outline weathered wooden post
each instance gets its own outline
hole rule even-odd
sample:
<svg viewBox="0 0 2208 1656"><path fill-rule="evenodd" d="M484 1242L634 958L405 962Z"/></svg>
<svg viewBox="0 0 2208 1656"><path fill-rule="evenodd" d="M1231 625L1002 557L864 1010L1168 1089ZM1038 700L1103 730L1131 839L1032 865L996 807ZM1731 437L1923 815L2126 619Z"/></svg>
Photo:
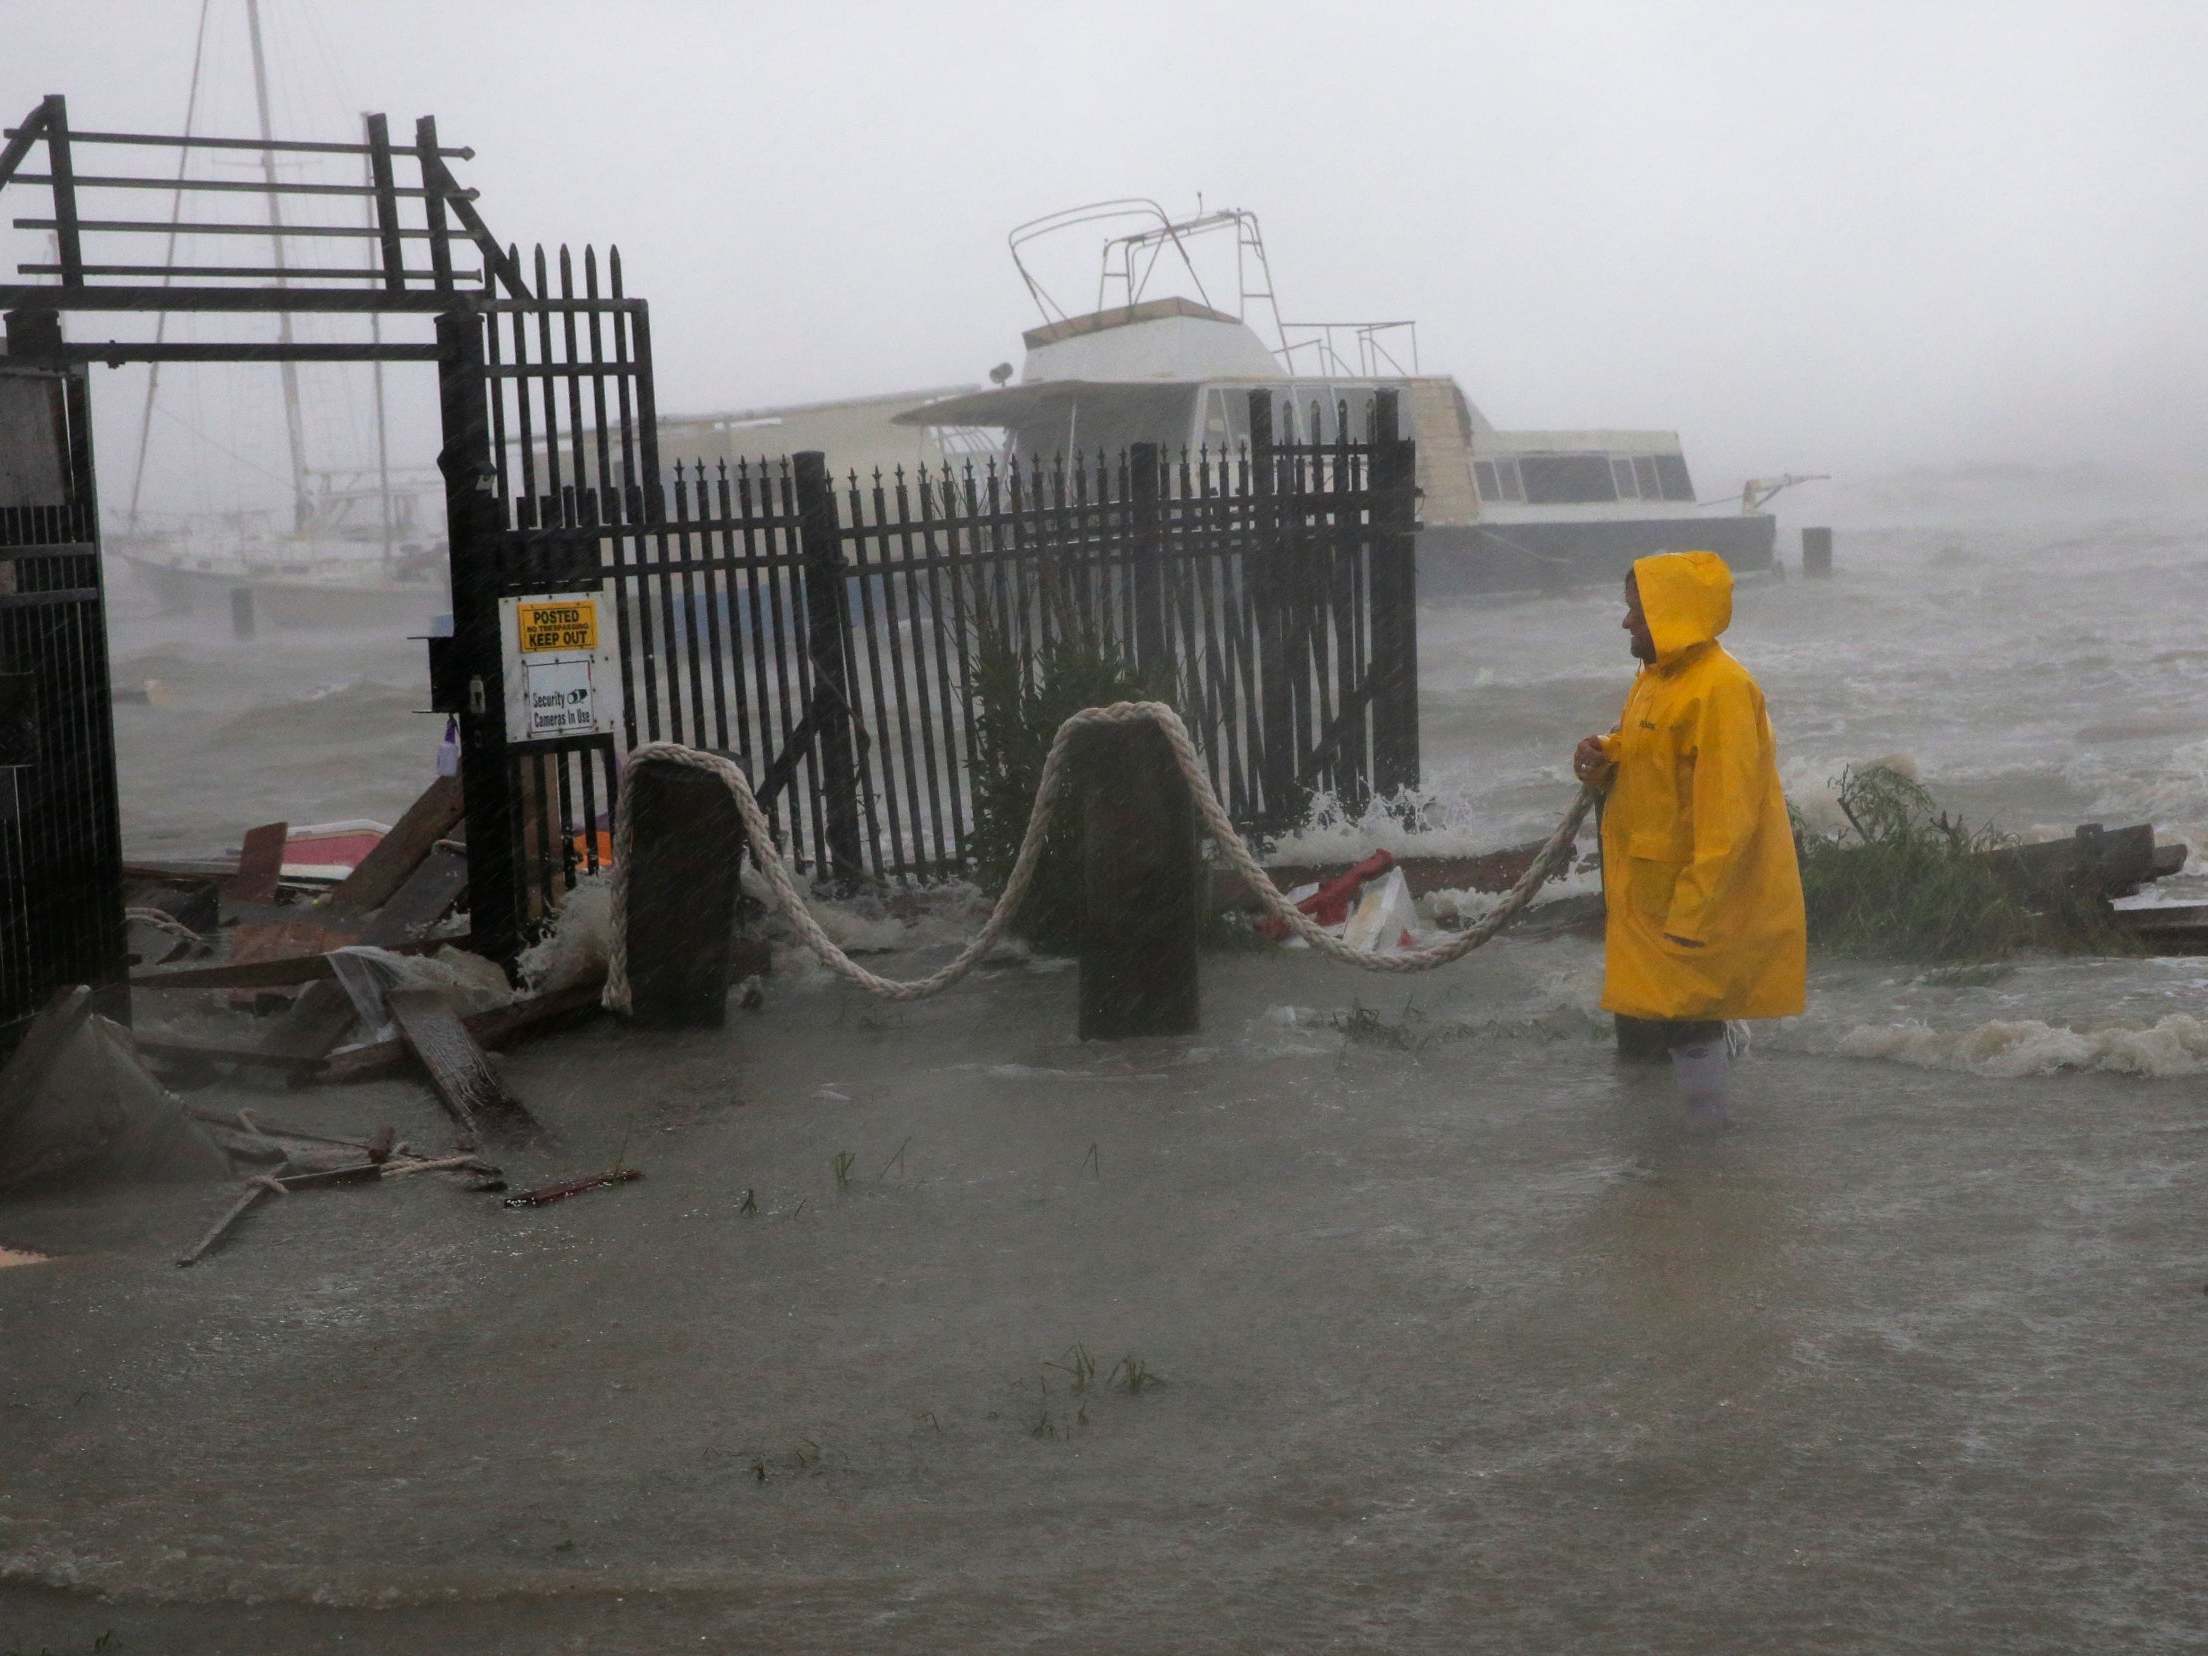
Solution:
<svg viewBox="0 0 2208 1656"><path fill-rule="evenodd" d="M231 631L236 641L252 641L257 635L257 619L255 594L251 586L241 585L231 589L230 596Z"/></svg>
<svg viewBox="0 0 2208 1656"><path fill-rule="evenodd" d="M1418 786L1420 779L1415 537L1417 502L1414 441L1400 438L1399 393L1392 389L1376 391L1369 483L1372 615L1372 672L1378 681L1374 698L1374 788L1382 796Z"/></svg>
<svg viewBox="0 0 2208 1656"><path fill-rule="evenodd" d="M1802 570L1805 577L1816 579L1830 578L1833 571L1833 533L1829 527L1806 527L1801 530Z"/></svg>
<svg viewBox="0 0 2208 1656"><path fill-rule="evenodd" d="M1198 944L1201 872L1194 801L1163 731L1146 722L1084 729L1072 755L1082 816L1083 937L1079 957L1079 1038L1085 1040L1193 1033L1199 1026Z"/></svg>
<svg viewBox="0 0 2208 1656"><path fill-rule="evenodd" d="M627 804L630 814L625 923L626 960L633 1022L655 1026L717 1027L723 1023L733 975L735 923L740 861L748 842L734 798L721 777L680 761L648 758L632 761Z"/></svg>
<svg viewBox="0 0 2208 1656"><path fill-rule="evenodd" d="M803 559L803 584L812 685L811 713L823 791L822 808L831 876L840 887L853 887L864 881L864 848L845 647L844 586L846 575L834 496L821 451L803 451L793 457Z"/></svg>

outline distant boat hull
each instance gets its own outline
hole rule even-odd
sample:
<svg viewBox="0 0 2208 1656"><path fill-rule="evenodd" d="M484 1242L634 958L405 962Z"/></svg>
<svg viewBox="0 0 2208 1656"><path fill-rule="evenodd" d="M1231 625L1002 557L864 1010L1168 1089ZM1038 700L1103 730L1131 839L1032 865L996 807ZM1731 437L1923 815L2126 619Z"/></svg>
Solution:
<svg viewBox="0 0 2208 1656"><path fill-rule="evenodd" d="M447 581L441 570L431 579L381 579L336 569L324 575L292 577L234 570L189 568L127 551L114 552L150 590L163 611L232 615L233 594L242 588L251 591L256 622L284 629L342 630L397 626L426 632L431 616L450 609Z"/></svg>
<svg viewBox="0 0 2208 1656"><path fill-rule="evenodd" d="M1774 567L1776 518L1768 514L1537 521L1489 525L1431 525L1419 532L1416 545L1418 593L1422 600L1558 589L1622 579L1636 558L1656 552L1695 550L1715 551L1738 573L1767 572Z"/></svg>

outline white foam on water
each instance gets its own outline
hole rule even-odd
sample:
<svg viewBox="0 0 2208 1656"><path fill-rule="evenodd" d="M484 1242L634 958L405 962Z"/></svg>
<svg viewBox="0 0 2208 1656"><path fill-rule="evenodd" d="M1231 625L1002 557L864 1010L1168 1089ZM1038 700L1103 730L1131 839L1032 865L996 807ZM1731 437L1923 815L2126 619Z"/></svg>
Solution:
<svg viewBox="0 0 2208 1656"><path fill-rule="evenodd" d="M1997 1019L1960 1029L1938 1029L1919 1021L1853 1027L1840 1036L1833 1050L1842 1056L1893 1061L1928 1069L1947 1070L2005 1079L2073 1071L2094 1071L2142 1077L2190 1076L2208 1069L2208 1021L2183 1013L2166 1015L2150 1025L2114 1025L2082 1030L2033 1019Z"/></svg>
<svg viewBox="0 0 2208 1656"><path fill-rule="evenodd" d="M522 980L532 993L546 994L604 975L611 938L611 879L603 874L583 877L564 897L548 931L520 954L516 965Z"/></svg>
<svg viewBox="0 0 2208 1656"><path fill-rule="evenodd" d="M1435 925L1451 929L1465 929L1481 920L1501 903L1507 893L1482 891L1472 888L1441 888L1426 893L1418 902L1422 913ZM1567 898L1600 894L1603 888L1601 868L1577 866L1591 848L1591 842L1583 842L1573 868L1561 877L1545 883L1526 912L1528 916L1536 915L1544 905Z"/></svg>
<svg viewBox="0 0 2208 1656"><path fill-rule="evenodd" d="M1353 863L1383 848L1398 857L1478 856L1508 843L1492 814L1479 807L1463 789L1418 789L1375 798L1360 811L1352 811L1330 791L1315 793L1303 824L1276 841L1264 860L1277 865L1322 866ZM1571 802L1567 791L1559 798L1558 814Z"/></svg>

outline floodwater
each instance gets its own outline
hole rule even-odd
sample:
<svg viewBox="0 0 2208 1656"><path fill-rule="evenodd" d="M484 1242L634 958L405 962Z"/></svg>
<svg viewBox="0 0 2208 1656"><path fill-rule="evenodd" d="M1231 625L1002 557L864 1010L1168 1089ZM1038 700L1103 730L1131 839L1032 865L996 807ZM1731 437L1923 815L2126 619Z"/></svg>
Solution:
<svg viewBox="0 0 2208 1656"><path fill-rule="evenodd" d="M12 1204L0 1243L56 1256L0 1278L9 1458L0 1485L0 1646L163 1650L1039 1649L1089 1641L1129 1650L2177 1651L2208 1639L2198 1537L2208 1532L2208 1255L2197 1027L2208 962L2038 962L1960 982L1892 967L1819 965L1808 1018L1763 1031L1735 1079L1735 1132L1687 1138L1664 1071L1619 1065L1595 1008L1596 946L1504 940L1445 973L1405 981L1276 951L1206 957L1204 1033L1187 1040L1077 1045L1070 969L1016 958L933 1003L886 1009L785 957L762 1012L678 1038L600 1026L512 1054L505 1072L562 1143L503 1158L519 1180L628 1161L644 1180L528 1213L429 1179L270 1200L192 1271L169 1263L222 1203L206 1186ZM1730 642L1764 682L1798 797L1853 760L1906 753L1943 798L2016 829L2149 819L2184 838L2208 823L2208 661L2186 632L2208 565L2180 518L1842 528L1839 580L1745 587ZM226 652L125 613L118 653L169 651L228 726L169 705L122 710L132 845L216 850L261 816L391 816L428 772L436 721L403 722L417 645L282 645L243 682ZM1427 770L1465 840L1525 839L1567 802L1570 740L1611 717L1630 668L1608 594L1424 615ZM389 1082L275 1097L216 1090L281 1120L440 1137L424 1093ZM317 729L319 753L216 738L210 732ZM1337 1026L1361 1008L1387 1038L1352 1042ZM874 963L901 972L940 960L943 946Z"/></svg>

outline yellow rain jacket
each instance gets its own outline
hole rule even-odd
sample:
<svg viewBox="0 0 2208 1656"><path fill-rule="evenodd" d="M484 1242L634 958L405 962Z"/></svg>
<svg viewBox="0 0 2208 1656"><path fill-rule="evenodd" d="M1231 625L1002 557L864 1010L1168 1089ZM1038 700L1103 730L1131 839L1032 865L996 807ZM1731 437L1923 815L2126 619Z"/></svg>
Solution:
<svg viewBox="0 0 2208 1656"><path fill-rule="evenodd" d="M1715 641L1732 619L1732 573L1716 553L1695 551L1642 557L1633 568L1658 659L1635 678L1617 729L1603 740L1613 766L1601 832L1607 918L1604 1009L1644 1019L1695 1020L1780 1017L1801 1012L1805 1001L1806 921L1798 866L1764 697L1744 667Z"/></svg>

